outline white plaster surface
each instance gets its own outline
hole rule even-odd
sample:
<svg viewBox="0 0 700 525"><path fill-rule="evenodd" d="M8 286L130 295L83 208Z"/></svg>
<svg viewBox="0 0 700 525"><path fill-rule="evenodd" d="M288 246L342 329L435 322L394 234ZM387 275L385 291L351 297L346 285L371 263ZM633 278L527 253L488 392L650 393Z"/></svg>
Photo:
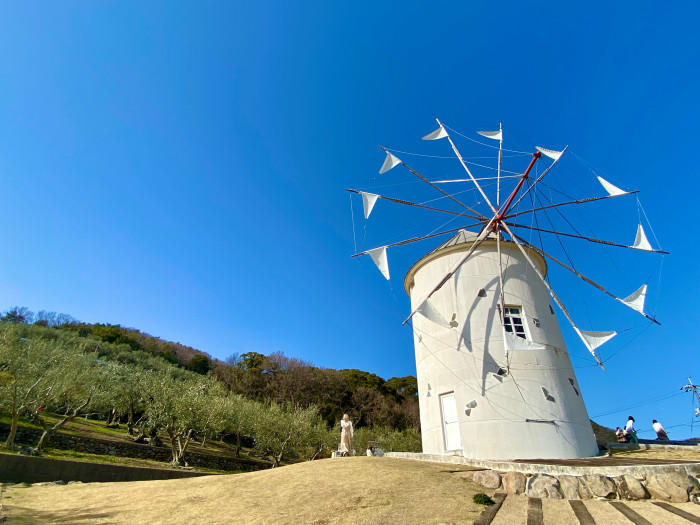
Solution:
<svg viewBox="0 0 700 525"><path fill-rule="evenodd" d="M505 358L504 335L499 318L499 267L495 240L487 239L461 268L429 301L445 320L452 321L454 326L449 327L433 322L419 313L413 317L415 355L417 372L423 451L430 454L453 454L476 459L570 458L594 456L598 450L579 386L546 288L515 245L511 242L501 241L505 274L505 304L521 306L529 343L511 335L518 347L510 351L509 364ZM463 243L443 248L425 257L414 266L406 277L405 286L411 298L412 309L416 308L433 288L465 254L471 244ZM454 392L457 404L462 449L453 451L446 450L439 395ZM499 367L508 368L511 372L500 380L493 375ZM540 256L529 252L544 273L547 267ZM477 405L469 411L467 405L474 400ZM483 288L485 297L478 296Z"/></svg>

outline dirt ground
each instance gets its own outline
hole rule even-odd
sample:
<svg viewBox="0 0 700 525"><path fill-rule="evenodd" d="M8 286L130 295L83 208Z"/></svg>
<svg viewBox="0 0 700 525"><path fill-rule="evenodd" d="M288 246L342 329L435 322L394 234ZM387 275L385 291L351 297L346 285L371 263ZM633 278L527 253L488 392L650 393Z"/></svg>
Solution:
<svg viewBox="0 0 700 525"><path fill-rule="evenodd" d="M390 458L352 457L309 462L253 473L158 481L31 486L7 485L2 500L2 511L8 518L7 525L59 523L64 524L160 524L300 523L319 524L349 523L353 524L410 523L471 523L484 508L473 503L472 496L478 492L493 493L455 475L456 470L470 470L456 466Z"/></svg>

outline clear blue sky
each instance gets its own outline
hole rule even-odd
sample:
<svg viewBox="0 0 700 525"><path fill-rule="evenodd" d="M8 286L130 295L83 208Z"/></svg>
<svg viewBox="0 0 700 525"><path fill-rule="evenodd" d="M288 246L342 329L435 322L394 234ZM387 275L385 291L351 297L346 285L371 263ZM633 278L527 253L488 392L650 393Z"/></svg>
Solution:
<svg viewBox="0 0 700 525"><path fill-rule="evenodd" d="M587 164L625 189L637 189L660 242L672 255L664 260L660 288L657 257L604 252L572 243L571 254L582 269L623 296L649 277L649 305L664 325L654 327L628 309L553 272L552 281L586 328L627 330L600 350L609 370L593 368L584 348L560 319L591 416L613 427L633 414L648 437L651 417L662 420L674 438L688 435L691 418L689 394L673 396L692 373L698 382L699 243L695 239L700 38L697 27L700 11L696 2L552 4L511 2L416 3L260 2L65 2L54 4L4 3L0 9L0 210L3 238L0 265L0 304L66 312L84 321L118 323L199 348L219 358L242 351L281 352L327 367L366 369L385 377L415 374L410 328L400 326L410 307L400 282L412 261L440 241L389 253L394 280L387 284L369 260L351 259L353 235L347 187L372 188L403 197L418 190L403 184L410 175L394 170L381 179L376 173L383 156L377 144L436 155L448 155L447 143L421 144L419 137L433 129L436 116L465 134L504 123L506 147L529 150L536 144L572 148L552 182L568 189L585 180L578 197L599 193ZM363 249L432 230L446 219L380 203L366 225L354 200L358 247ZM633 240L638 211L633 198L614 207L586 208L591 233L629 244ZM433 177L459 174L458 165L416 157L416 163ZM513 169L522 169L518 159L507 159ZM471 156L484 153L465 144ZM434 197L426 186L422 200Z"/></svg>

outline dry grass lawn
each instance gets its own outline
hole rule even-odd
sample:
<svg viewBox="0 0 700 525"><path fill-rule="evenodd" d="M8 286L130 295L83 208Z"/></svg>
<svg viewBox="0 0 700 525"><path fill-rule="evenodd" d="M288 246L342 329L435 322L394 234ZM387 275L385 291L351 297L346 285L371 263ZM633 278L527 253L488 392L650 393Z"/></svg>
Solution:
<svg viewBox="0 0 700 525"><path fill-rule="evenodd" d="M241 474L158 481L30 486L11 485L7 487L2 500L3 511L8 517L8 525L60 523L67 524L159 524L303 523L318 524L350 523L354 524L409 523L471 523L484 509L471 501L476 492L492 493L456 475L455 471L470 468L390 458L354 457L307 462L270 470Z"/></svg>
<svg viewBox="0 0 700 525"><path fill-rule="evenodd" d="M653 459L663 459L674 460L695 461L700 462L700 446L690 447L682 449L676 449L624 450L613 450L613 457L627 457L644 459L648 458Z"/></svg>

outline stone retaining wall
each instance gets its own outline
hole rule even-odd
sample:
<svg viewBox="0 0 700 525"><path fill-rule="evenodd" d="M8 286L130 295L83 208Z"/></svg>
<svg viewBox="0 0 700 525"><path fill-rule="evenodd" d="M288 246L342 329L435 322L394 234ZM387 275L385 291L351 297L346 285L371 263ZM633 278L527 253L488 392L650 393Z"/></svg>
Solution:
<svg viewBox="0 0 700 525"><path fill-rule="evenodd" d="M679 472L652 474L643 477L627 475L611 477L600 475L584 475L584 476L533 474L518 472L499 472L490 470L460 472L460 477L470 479L488 489L501 489L510 494L525 494L530 497L541 498L567 499L571 500L600 498L611 499L638 500L652 498L669 502L687 502L691 500L700 504L700 484L694 476Z"/></svg>
<svg viewBox="0 0 700 525"><path fill-rule="evenodd" d="M390 452L385 455L390 457L464 465L483 468L482 470L462 471L456 473L459 477L471 480L489 489L501 489L508 493L523 494L536 498L581 499L601 498L635 500L651 498L669 502L686 502L690 500L700 504L700 463L690 463L655 465L613 466L589 467L501 461L476 460L455 456L446 456L401 452Z"/></svg>
<svg viewBox="0 0 700 525"><path fill-rule="evenodd" d="M55 432L48 437L47 446L64 450L72 450L95 454L147 459L168 463L171 458L171 452L169 448L136 443L84 437L60 432ZM235 471L253 471L268 468L265 463L240 458L219 456L211 454L187 452L185 457L190 466L196 467ZM16 441L20 443L36 443L41 435L41 430L30 428L20 427L17 432ZM0 440L4 440L9 432L9 425L0 423Z"/></svg>
<svg viewBox="0 0 700 525"><path fill-rule="evenodd" d="M450 456L431 454L407 452L387 452L385 456L407 459L481 467L489 470L525 472L533 474L564 475L582 476L587 475L603 475L615 477L624 475L645 476L650 472L657 473L664 473L679 472L695 476L700 474L700 463L680 463L654 464L585 466L573 465L565 465L550 463L532 463L501 460L480 460L467 458L460 456Z"/></svg>

